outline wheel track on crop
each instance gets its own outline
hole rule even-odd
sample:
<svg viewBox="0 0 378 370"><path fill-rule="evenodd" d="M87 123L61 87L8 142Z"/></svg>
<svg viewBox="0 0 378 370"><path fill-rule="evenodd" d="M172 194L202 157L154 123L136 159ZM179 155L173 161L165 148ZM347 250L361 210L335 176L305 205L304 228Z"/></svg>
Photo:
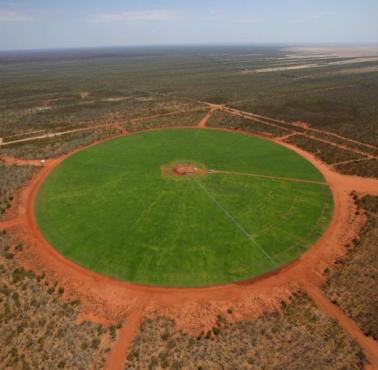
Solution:
<svg viewBox="0 0 378 370"><path fill-rule="evenodd" d="M209 173L216 174L234 175L241 176L256 177L266 179L281 181L295 182L299 183L303 183L321 185L326 185L328 184L322 181L309 180L298 178L282 177L276 176L266 175L255 173L250 173L233 171L213 170L209 170Z"/></svg>

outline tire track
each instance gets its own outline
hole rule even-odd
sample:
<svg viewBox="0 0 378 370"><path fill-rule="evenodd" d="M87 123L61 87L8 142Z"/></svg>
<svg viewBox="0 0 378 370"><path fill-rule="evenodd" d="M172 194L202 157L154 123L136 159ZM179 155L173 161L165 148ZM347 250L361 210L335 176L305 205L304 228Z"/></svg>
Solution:
<svg viewBox="0 0 378 370"><path fill-rule="evenodd" d="M275 176L265 175L254 173L248 173L232 171L214 170L209 170L208 172L212 174L223 174L228 175L247 176L261 178L275 180L294 182L301 183L315 184L320 185L327 186L329 185L325 182L313 180L309 180L297 178L292 178Z"/></svg>

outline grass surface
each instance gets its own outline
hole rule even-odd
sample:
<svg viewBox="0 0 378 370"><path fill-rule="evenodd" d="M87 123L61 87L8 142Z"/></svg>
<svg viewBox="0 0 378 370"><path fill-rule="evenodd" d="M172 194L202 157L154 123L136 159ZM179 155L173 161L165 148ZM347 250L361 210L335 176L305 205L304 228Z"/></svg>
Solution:
<svg viewBox="0 0 378 370"><path fill-rule="evenodd" d="M200 286L235 281L270 271L298 256L320 236L331 216L332 198L328 186L227 174L213 174L175 177L161 175L161 166L177 161L190 161L203 164L208 169L251 173L323 181L322 176L312 165L292 151L262 139L243 135L212 130L172 129L137 134L117 139L85 150L70 157L54 170L42 186L37 198L36 209L37 222L47 239L67 257L92 270L133 282L174 286Z"/></svg>

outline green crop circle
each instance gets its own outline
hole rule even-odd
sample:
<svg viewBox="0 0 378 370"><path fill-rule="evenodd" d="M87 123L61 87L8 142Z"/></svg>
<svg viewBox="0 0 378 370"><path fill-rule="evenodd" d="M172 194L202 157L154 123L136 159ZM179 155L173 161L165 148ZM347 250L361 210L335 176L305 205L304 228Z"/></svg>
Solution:
<svg viewBox="0 0 378 370"><path fill-rule="evenodd" d="M67 258L91 270L130 282L173 287L195 287L234 282L272 271L296 258L312 245L323 233L330 219L333 205L331 192L318 170L310 163L293 151L264 139L225 131L187 128L143 132L109 141L89 148L70 156L51 172L39 190L35 206L37 224L47 240ZM203 172L172 177L161 169L172 164L189 163Z"/></svg>

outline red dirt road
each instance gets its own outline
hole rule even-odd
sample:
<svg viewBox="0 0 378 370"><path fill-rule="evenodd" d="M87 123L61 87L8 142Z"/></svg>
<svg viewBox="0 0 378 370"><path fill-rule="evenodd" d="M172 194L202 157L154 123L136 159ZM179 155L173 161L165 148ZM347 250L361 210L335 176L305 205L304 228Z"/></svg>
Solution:
<svg viewBox="0 0 378 370"><path fill-rule="evenodd" d="M200 121L198 124L198 127L201 128L202 128L206 127L207 123L211 117L214 111L214 109L211 109Z"/></svg>
<svg viewBox="0 0 378 370"><path fill-rule="evenodd" d="M128 353L128 349L138 329L143 317L143 305L141 302L138 306L134 307L130 314L127 317L123 324L123 326L120 330L116 342L113 346L105 364L105 370L122 370L124 367L124 363Z"/></svg>
<svg viewBox="0 0 378 370"><path fill-rule="evenodd" d="M99 321L104 323L121 321L126 318L126 322L112 351L108 360L108 368L117 369L123 366L128 346L142 316L156 313L165 314L175 319L178 327L192 333L197 333L214 325L218 314L226 312L228 308L233 307L235 313L232 318L236 320L243 317L255 317L262 313L278 308L283 300L287 300L298 287L321 287L325 279L324 270L333 264L335 260L346 253L345 245L352 241L358 234L365 221L365 215L356 215L356 208L350 194L352 190L362 193L378 194L378 180L340 175L308 153L291 145L277 141L276 142L293 150L307 159L322 172L333 193L334 201L334 212L329 225L323 236L307 251L295 261L272 273L247 281L219 286L191 289L166 288L138 285L124 282L87 270L64 257L46 241L38 228L34 215L34 202L40 186L52 170L64 160L67 156L48 161L33 178L21 193L17 208L17 218L21 221L17 231L18 238L24 241L25 247L16 257L22 265L39 273L43 271L48 279L59 282L65 289L65 297L81 300L81 317L95 317ZM360 334L356 327L349 325L343 326L353 338L358 338ZM360 344L366 354L372 349L362 340ZM369 357L373 365L378 367L378 359ZM324 309L330 309L325 304Z"/></svg>
<svg viewBox="0 0 378 370"><path fill-rule="evenodd" d="M319 287L308 284L305 285L305 290L315 303L323 312L336 319L341 327L363 348L366 356L370 363L377 369L378 367L378 343L373 338L365 336L357 325L355 321L347 317L345 313L337 306L331 303Z"/></svg>

